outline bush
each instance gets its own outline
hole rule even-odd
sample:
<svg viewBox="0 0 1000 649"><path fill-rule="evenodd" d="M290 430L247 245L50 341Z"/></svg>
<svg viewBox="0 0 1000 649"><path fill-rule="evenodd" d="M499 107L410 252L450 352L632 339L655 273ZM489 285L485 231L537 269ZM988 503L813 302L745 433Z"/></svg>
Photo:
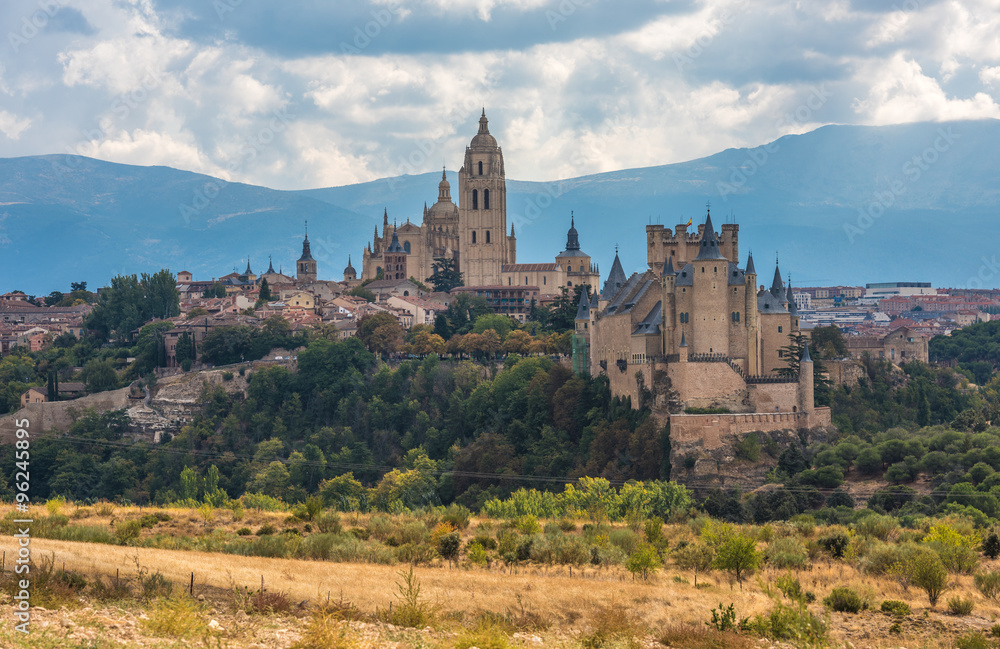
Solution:
<svg viewBox="0 0 1000 649"><path fill-rule="evenodd" d="M1000 536L994 531L990 531L983 540L981 548L984 555L991 559L996 559L1000 554Z"/></svg>
<svg viewBox="0 0 1000 649"><path fill-rule="evenodd" d="M472 542L467 550L467 556L470 562L479 566L486 566L488 563L488 556L487 552L481 544L477 542Z"/></svg>
<svg viewBox="0 0 1000 649"><path fill-rule="evenodd" d="M626 567L634 576L638 574L643 580L647 579L649 575L659 569L661 564L658 554L655 549L649 544L643 543L635 552L630 555L626 563Z"/></svg>
<svg viewBox="0 0 1000 649"><path fill-rule="evenodd" d="M243 527L236 531L236 534L240 536L248 536L252 534L251 528Z"/></svg>
<svg viewBox="0 0 1000 649"><path fill-rule="evenodd" d="M316 519L317 529L322 533L340 534L342 530L342 526L340 517L338 513L325 512Z"/></svg>
<svg viewBox="0 0 1000 649"><path fill-rule="evenodd" d="M1000 597L1000 572L993 571L986 573L977 573L974 577L974 582L976 587L981 593L985 597L996 600Z"/></svg>
<svg viewBox="0 0 1000 649"><path fill-rule="evenodd" d="M451 504L446 508L444 513L441 518L442 521L450 524L455 529L466 529L470 522L472 513L469 509L463 506L455 504Z"/></svg>
<svg viewBox="0 0 1000 649"><path fill-rule="evenodd" d="M898 522L895 517L877 514L868 516L862 519L855 524L855 530L860 536L872 538L876 538L882 541L889 541L895 534L898 530L899 526Z"/></svg>
<svg viewBox="0 0 1000 649"><path fill-rule="evenodd" d="M438 552L442 557L450 562L455 559L458 555L461 543L461 538L459 532L450 532L439 536L436 543L436 548Z"/></svg>
<svg viewBox="0 0 1000 649"><path fill-rule="evenodd" d="M973 632L969 632L962 636L956 639L955 643L956 649L993 649L996 645L990 641L982 632L977 631Z"/></svg>
<svg viewBox="0 0 1000 649"><path fill-rule="evenodd" d="M224 371L222 375L223 382L224 381L230 381L234 378L234 374L230 371Z"/></svg>
<svg viewBox="0 0 1000 649"><path fill-rule="evenodd" d="M640 544L640 538L633 531L626 529L615 529L609 533L608 539L611 544L618 547L627 554L631 555L636 551Z"/></svg>
<svg viewBox="0 0 1000 649"><path fill-rule="evenodd" d="M131 520L119 521L114 524L115 536L119 543L126 544L130 541L138 537L141 532L142 528L140 520Z"/></svg>
<svg viewBox="0 0 1000 649"><path fill-rule="evenodd" d="M789 537L783 537L771 542L765 551L765 560L772 566L779 569L802 569L806 567L808 560L808 554L803 544L796 539Z"/></svg>
<svg viewBox="0 0 1000 649"><path fill-rule="evenodd" d="M737 623L735 609L732 603L726 608L720 603L718 607L711 610L711 620L705 624L715 629L724 632L737 630Z"/></svg>
<svg viewBox="0 0 1000 649"><path fill-rule="evenodd" d="M905 602L897 600L886 600L881 603L880 610L885 613L900 617L909 615L911 612L910 606Z"/></svg>
<svg viewBox="0 0 1000 649"><path fill-rule="evenodd" d="M858 613L867 607L865 603L862 599L853 589L846 587L836 587L822 602L833 610L839 612Z"/></svg>
<svg viewBox="0 0 1000 649"><path fill-rule="evenodd" d="M953 615L960 616L966 616L971 614L974 608L974 601L970 598L963 598L959 596L954 596L956 597L949 598L947 604L949 612Z"/></svg>
<svg viewBox="0 0 1000 649"><path fill-rule="evenodd" d="M834 558L843 558L845 552L850 544L850 539L844 532L836 532L818 540L819 545Z"/></svg>
<svg viewBox="0 0 1000 649"><path fill-rule="evenodd" d="M777 577L775 584L779 590L790 600L807 604L812 603L815 599L815 595L811 592L803 591L800 581L790 574Z"/></svg>

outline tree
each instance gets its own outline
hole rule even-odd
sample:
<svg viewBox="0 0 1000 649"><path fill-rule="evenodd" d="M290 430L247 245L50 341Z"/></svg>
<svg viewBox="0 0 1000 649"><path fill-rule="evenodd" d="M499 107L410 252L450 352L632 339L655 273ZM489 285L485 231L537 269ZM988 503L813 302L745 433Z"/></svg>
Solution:
<svg viewBox="0 0 1000 649"><path fill-rule="evenodd" d="M752 574L759 566L761 562L761 555L756 546L756 540L744 533L740 532L730 536L723 541L719 547L714 562L714 567L732 573L742 589L743 578L748 574Z"/></svg>
<svg viewBox="0 0 1000 649"><path fill-rule="evenodd" d="M823 359L843 358L849 355L843 334L839 328L835 325L816 327L812 330L810 338L810 349L814 359L818 356Z"/></svg>
<svg viewBox="0 0 1000 649"><path fill-rule="evenodd" d="M87 284L86 280L82 282L71 282L71 291L75 292L78 291L86 291Z"/></svg>
<svg viewBox="0 0 1000 649"><path fill-rule="evenodd" d="M582 291L587 290L589 296L590 290L589 285L580 285L571 288L561 287L561 293L547 310L541 309L547 312L540 319L544 321L547 329L557 332L571 332L575 327L575 319Z"/></svg>
<svg viewBox="0 0 1000 649"><path fill-rule="evenodd" d="M197 353L195 340L188 332L184 332L178 339L177 345L175 351L176 360L178 364L182 363L187 360L195 361Z"/></svg>
<svg viewBox="0 0 1000 649"><path fill-rule="evenodd" d="M683 570L691 570L694 574L694 584L697 588L697 578L699 572L707 572L711 570L715 557L715 551L709 546L705 544L693 543L689 544L676 550L674 553L675 560L679 568Z"/></svg>
<svg viewBox="0 0 1000 649"><path fill-rule="evenodd" d="M87 319L87 327L96 330L103 338L112 340L121 346L130 342L131 334L144 323L154 318L163 319L177 316L180 312L179 303L179 295L174 277L167 268L151 275L143 273L141 277L134 275L112 277L110 286L102 291L97 304Z"/></svg>
<svg viewBox="0 0 1000 649"><path fill-rule="evenodd" d="M948 589L948 572L937 553L932 550L922 548L913 551L904 564L894 568L894 571L908 578L911 583L924 590L928 597L931 607L935 606L940 597Z"/></svg>
<svg viewBox="0 0 1000 649"><path fill-rule="evenodd" d="M499 336L501 340L505 340L508 334L513 330L517 329L518 324L517 321L505 315L489 313L478 317L475 321L471 332L480 334L484 333L488 330L492 330Z"/></svg>
<svg viewBox="0 0 1000 649"><path fill-rule="evenodd" d="M219 282L215 282L210 286L206 287L202 294L202 298L222 298L226 296L225 287Z"/></svg>
<svg viewBox="0 0 1000 649"><path fill-rule="evenodd" d="M434 333L427 331L421 331L416 334L410 344L410 353L421 356L425 356L429 354L439 354L444 352L445 348L445 342L442 337Z"/></svg>
<svg viewBox="0 0 1000 649"><path fill-rule="evenodd" d="M431 284L436 292L450 292L453 288L464 285L463 273L459 272L456 268L456 262L454 258L440 257L435 257L432 267L433 275L425 280Z"/></svg>
<svg viewBox="0 0 1000 649"><path fill-rule="evenodd" d="M86 364L83 369L81 374L88 391L92 393L106 391L118 388L118 376L111 362L106 360L102 361L94 359Z"/></svg>
<svg viewBox="0 0 1000 649"><path fill-rule="evenodd" d="M44 298L47 307L55 306L64 299L64 294L58 291L53 290L49 295Z"/></svg>
<svg viewBox="0 0 1000 649"><path fill-rule="evenodd" d="M270 301L272 298L270 288L265 277L261 282L258 296L259 300L266 302Z"/></svg>
<svg viewBox="0 0 1000 649"><path fill-rule="evenodd" d="M491 313L487 302L484 297L474 296L465 292L460 292L453 299L447 310L447 317L452 329L452 333L465 334L471 331L473 324L479 316Z"/></svg>
<svg viewBox="0 0 1000 649"><path fill-rule="evenodd" d="M649 575L661 567L661 562L658 554L655 548L649 543L641 543L637 549L629 556L626 562L626 567L633 575L633 580L638 573L643 580L648 579Z"/></svg>
<svg viewBox="0 0 1000 649"><path fill-rule="evenodd" d="M374 303L376 300L375 294L362 286L357 286L348 291L347 295L359 297L370 303Z"/></svg>
<svg viewBox="0 0 1000 649"><path fill-rule="evenodd" d="M402 327L394 316L385 312L378 312L361 318L358 322L356 336L370 351L385 357L399 350L403 342L404 332Z"/></svg>

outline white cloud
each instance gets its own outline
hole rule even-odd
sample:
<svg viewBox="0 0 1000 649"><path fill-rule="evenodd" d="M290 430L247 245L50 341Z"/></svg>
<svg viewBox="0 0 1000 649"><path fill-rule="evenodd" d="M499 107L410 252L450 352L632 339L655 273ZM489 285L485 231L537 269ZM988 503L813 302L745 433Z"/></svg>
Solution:
<svg viewBox="0 0 1000 649"><path fill-rule="evenodd" d="M31 120L26 118L20 118L6 111L0 110L0 130L8 139L13 140L19 139L20 135L31 126Z"/></svg>

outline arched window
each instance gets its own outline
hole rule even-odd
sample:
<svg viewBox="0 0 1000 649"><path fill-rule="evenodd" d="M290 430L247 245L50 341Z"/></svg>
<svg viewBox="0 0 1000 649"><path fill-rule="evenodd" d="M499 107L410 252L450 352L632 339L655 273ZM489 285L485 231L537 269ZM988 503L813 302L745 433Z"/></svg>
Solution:
<svg viewBox="0 0 1000 649"><path fill-rule="evenodd" d="M472 209L478 209L478 190L474 189L472 193Z"/></svg>
<svg viewBox="0 0 1000 649"><path fill-rule="evenodd" d="M486 243L490 243L491 241L491 235L489 230L487 230L485 234L486 234ZM488 204L485 206L488 207ZM488 192L487 195L488 197Z"/></svg>
<svg viewBox="0 0 1000 649"><path fill-rule="evenodd" d="M408 290L404 290L404 296L409 296L409 294Z"/></svg>
<svg viewBox="0 0 1000 649"><path fill-rule="evenodd" d="M479 160L478 165L478 175L483 175L483 162Z"/></svg>
<svg viewBox="0 0 1000 649"><path fill-rule="evenodd" d="M477 236L476 231L472 231L472 242L474 245L477 241Z"/></svg>
<svg viewBox="0 0 1000 649"><path fill-rule="evenodd" d="M408 241L403 243L405 244L403 245L404 249L407 254L410 254L411 250L411 243Z"/></svg>
<svg viewBox="0 0 1000 649"><path fill-rule="evenodd" d="M573 287L572 282L567 282L567 286L569 287Z"/></svg>
<svg viewBox="0 0 1000 649"><path fill-rule="evenodd" d="M484 209L489 209L490 207L489 196L489 190L485 188L484 193Z"/></svg>

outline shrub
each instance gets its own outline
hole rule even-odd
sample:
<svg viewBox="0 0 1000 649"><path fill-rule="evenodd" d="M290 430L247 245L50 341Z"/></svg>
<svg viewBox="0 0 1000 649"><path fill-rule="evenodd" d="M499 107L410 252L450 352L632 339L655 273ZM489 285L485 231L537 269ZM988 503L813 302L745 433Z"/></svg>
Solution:
<svg viewBox="0 0 1000 649"><path fill-rule="evenodd" d="M644 525L644 530L647 542L655 546L659 545L663 540L663 526L664 522L662 518L658 517L654 517L646 521Z"/></svg>
<svg viewBox="0 0 1000 649"><path fill-rule="evenodd" d="M786 575L780 576L776 579L776 585L781 592L789 599L793 601L805 603L812 603L815 599L815 595L811 592L803 591L800 581L790 574Z"/></svg>
<svg viewBox="0 0 1000 649"><path fill-rule="evenodd" d="M994 531L990 531L983 540L981 547L981 549L984 555L991 559L996 559L1000 554L1000 536Z"/></svg>
<svg viewBox="0 0 1000 649"><path fill-rule="evenodd" d="M732 632L723 632L713 629L680 624L673 624L664 628L658 636L660 643L668 647L683 647L687 649L754 649L754 644L751 638Z"/></svg>
<svg viewBox="0 0 1000 649"><path fill-rule="evenodd" d="M900 617L909 615L911 612L910 606L905 602L897 600L886 600L881 603L880 610L885 613Z"/></svg>
<svg viewBox="0 0 1000 649"><path fill-rule="evenodd" d="M949 612L953 615L960 616L966 616L971 614L974 608L974 603L972 599L956 596L948 599L947 604Z"/></svg>
<svg viewBox="0 0 1000 649"><path fill-rule="evenodd" d="M860 536L872 538L876 538L883 541L889 541L895 534L898 530L899 526L898 522L895 517L875 514L866 517L862 519L855 524L855 530Z"/></svg>
<svg viewBox="0 0 1000 649"><path fill-rule="evenodd" d="M679 568L686 570L691 570L694 574L694 583L697 588L697 577L699 572L706 572L711 570L715 555L715 551L707 545L699 543L690 543L674 551L675 560Z"/></svg>
<svg viewBox="0 0 1000 649"><path fill-rule="evenodd" d="M621 604L616 604L602 607L590 620L589 631L580 635L578 639L583 649L601 649L615 647L620 647L624 649L639 649L642 645L639 640L639 636L644 634L644 630L640 625L634 613Z"/></svg>
<svg viewBox="0 0 1000 649"><path fill-rule="evenodd" d="M726 608L720 603L718 607L711 610L711 620L705 624L716 629L723 632L730 631L735 631L737 627L736 613L732 603Z"/></svg>
<svg viewBox="0 0 1000 649"><path fill-rule="evenodd" d="M956 639L955 644L956 649L992 649L996 645L990 642L982 632L974 631L965 634Z"/></svg>
<svg viewBox="0 0 1000 649"><path fill-rule="evenodd" d="M455 504L451 504L446 508L444 513L441 518L442 521L450 524L455 529L463 529L467 528L470 522L472 513L469 509L463 506Z"/></svg>
<svg viewBox="0 0 1000 649"><path fill-rule="evenodd" d="M256 534L258 536L263 536L272 535L277 533L277 528L273 524L269 523L264 523L258 530Z"/></svg>
<svg viewBox="0 0 1000 649"><path fill-rule="evenodd" d="M400 626L416 628L423 628L430 625L435 619L435 611L424 599L421 594L421 585L414 573L412 565L408 571L399 571L400 580L397 584L397 605L393 607L383 614L386 622Z"/></svg>
<svg viewBox="0 0 1000 649"><path fill-rule="evenodd" d="M577 528L576 522L571 519L567 518L563 518L558 521L558 525L561 531L566 532L575 532Z"/></svg>
<svg viewBox="0 0 1000 649"><path fill-rule="evenodd" d="M252 529L245 527L244 527L237 529L236 534L240 536L248 536L252 534Z"/></svg>
<svg viewBox="0 0 1000 649"><path fill-rule="evenodd" d="M201 613L197 602L187 598L180 597L159 600L152 606L146 618L141 621L142 627L152 635L163 637L169 637L191 639L200 639L209 634L208 624Z"/></svg>
<svg viewBox="0 0 1000 649"><path fill-rule="evenodd" d="M316 521L317 529L322 533L340 534L342 530L341 520L339 514L330 512L326 512L319 516Z"/></svg>
<svg viewBox="0 0 1000 649"><path fill-rule="evenodd" d="M436 544L436 548L438 552L442 557L450 562L455 559L458 555L461 543L461 538L458 532L449 532L438 537Z"/></svg>
<svg viewBox="0 0 1000 649"><path fill-rule="evenodd" d="M467 556L470 562L479 566L486 566L488 562L488 554L484 547L479 542L474 542L467 548Z"/></svg>
<svg viewBox="0 0 1000 649"><path fill-rule="evenodd" d="M126 544L130 541L138 537L141 532L142 526L139 520L134 519L132 520L119 521L114 524L115 536L119 543Z"/></svg>
<svg viewBox="0 0 1000 649"><path fill-rule="evenodd" d="M777 569L801 569L806 567L808 556L806 549L801 542L793 538L786 537L775 540L769 544L765 552L765 557L768 563Z"/></svg>
<svg viewBox="0 0 1000 649"><path fill-rule="evenodd" d="M993 571L985 573L977 573L974 577L974 582L976 587L981 593L985 597L996 600L1000 597L1000 572Z"/></svg>
<svg viewBox="0 0 1000 649"><path fill-rule="evenodd" d="M234 374L230 371L224 371L222 375L223 382L224 381L230 381L234 378Z"/></svg>
<svg viewBox="0 0 1000 649"><path fill-rule="evenodd" d="M825 605L838 612L858 613L867 607L859 595L853 589L846 587L837 587L832 590L830 594L822 601Z"/></svg>
<svg viewBox="0 0 1000 649"><path fill-rule="evenodd" d="M516 519L515 526L523 535L531 535L538 534L541 530L541 528L536 517L531 515L525 515Z"/></svg>
<svg viewBox="0 0 1000 649"><path fill-rule="evenodd" d="M836 532L818 540L819 545L834 558L843 558L845 552L850 544L850 539L844 532Z"/></svg>
<svg viewBox="0 0 1000 649"><path fill-rule="evenodd" d="M618 547L627 554L631 555L637 550L640 544L640 538L633 531L626 529L616 529L610 532L608 539L610 543Z"/></svg>

